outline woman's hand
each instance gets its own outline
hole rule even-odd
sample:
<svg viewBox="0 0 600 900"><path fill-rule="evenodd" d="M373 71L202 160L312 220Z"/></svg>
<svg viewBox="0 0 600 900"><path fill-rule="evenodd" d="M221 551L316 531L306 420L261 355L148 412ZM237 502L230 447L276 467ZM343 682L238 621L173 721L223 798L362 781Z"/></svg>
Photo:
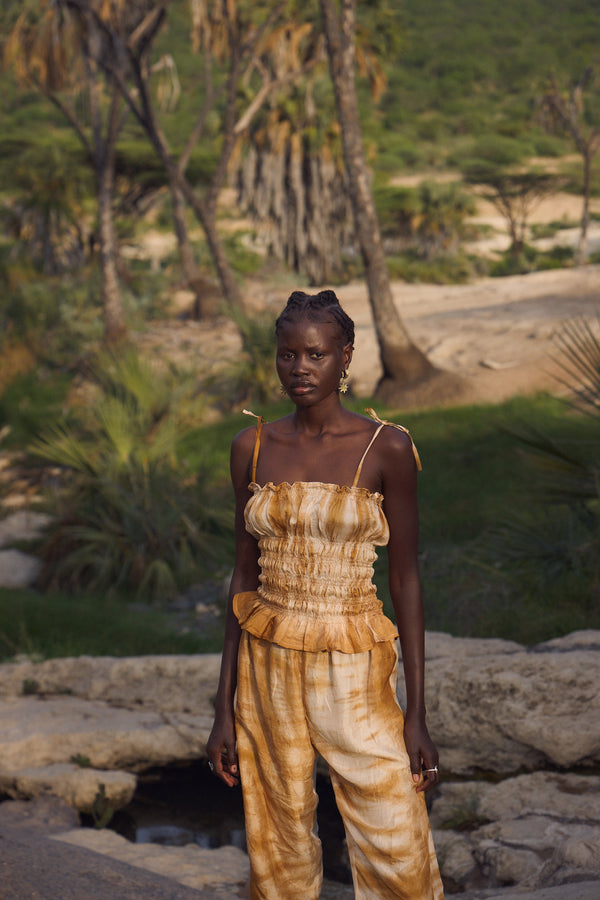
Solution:
<svg viewBox="0 0 600 900"><path fill-rule="evenodd" d="M439 759L438 752L428 732L423 715L407 713L405 718L404 733L405 744L409 757L413 780L417 785L417 792L427 791L439 784Z"/></svg>
<svg viewBox="0 0 600 900"><path fill-rule="evenodd" d="M210 767L214 774L231 787L239 785L235 730L233 712L216 718L206 747Z"/></svg>

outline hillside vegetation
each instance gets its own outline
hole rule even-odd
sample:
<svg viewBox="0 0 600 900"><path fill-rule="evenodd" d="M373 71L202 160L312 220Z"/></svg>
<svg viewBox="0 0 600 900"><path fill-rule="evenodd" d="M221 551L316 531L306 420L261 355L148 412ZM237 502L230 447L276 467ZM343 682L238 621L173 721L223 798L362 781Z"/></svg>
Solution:
<svg viewBox="0 0 600 900"><path fill-rule="evenodd" d="M506 0L500 8L491 0L406 0L381 4L387 10L386 27L394 32L394 58L380 58L388 79L388 88L377 105L373 104L364 85L362 113L366 140L373 152L374 169L389 172L404 167L453 165L468 139L495 134L523 140L523 153L546 155L563 152L567 145L549 137L531 123L537 98L549 73L566 82L578 80L586 66L600 63L600 49L597 27L600 4L581 0ZM75 140L55 109L35 92L16 88L10 73L1 75L0 110L3 126L0 138L0 157L14 161L24 146L60 144L66 152L78 153ZM176 62L183 93L176 108L169 116L169 134L175 145L184 138L199 109L198 78L194 77L200 61L191 48L185 6L180 2L170 11L168 27L160 37L159 51L171 53ZM121 148L121 165L124 176L135 174L149 180L159 175L150 147L140 153L138 129L129 121ZM196 150L195 175L199 180L214 155L214 147L205 145ZM366 28L372 28L376 19L372 3L359 3L359 13Z"/></svg>

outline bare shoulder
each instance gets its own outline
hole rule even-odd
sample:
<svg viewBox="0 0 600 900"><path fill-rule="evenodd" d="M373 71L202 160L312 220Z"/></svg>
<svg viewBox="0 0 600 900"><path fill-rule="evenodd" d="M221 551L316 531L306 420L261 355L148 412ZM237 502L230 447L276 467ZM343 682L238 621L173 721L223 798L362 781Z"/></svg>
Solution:
<svg viewBox="0 0 600 900"><path fill-rule="evenodd" d="M232 441L231 447L232 455L242 454L253 447L256 434L256 426L249 426L236 434Z"/></svg>
<svg viewBox="0 0 600 900"><path fill-rule="evenodd" d="M417 467L412 439L407 430L391 426L386 424L382 429L374 445L376 456L382 471L386 473L416 471Z"/></svg>
<svg viewBox="0 0 600 900"><path fill-rule="evenodd" d="M253 425L242 430L234 437L231 445L230 462L230 468L232 481L234 486L247 485L251 476L251 462L256 433L256 429Z"/></svg>

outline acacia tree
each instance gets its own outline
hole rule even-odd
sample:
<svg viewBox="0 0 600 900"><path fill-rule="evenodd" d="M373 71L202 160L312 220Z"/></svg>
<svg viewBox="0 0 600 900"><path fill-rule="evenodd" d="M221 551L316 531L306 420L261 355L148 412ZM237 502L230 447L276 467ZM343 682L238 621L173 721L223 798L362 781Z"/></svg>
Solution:
<svg viewBox="0 0 600 900"><path fill-rule="evenodd" d="M555 174L533 171L521 171L505 168L488 163L473 163L465 168L465 177L468 183L479 186L481 194L485 199L492 203L505 219L509 230L511 241L509 250L514 260L519 260L524 248L528 222L534 208L544 197L556 191L560 181Z"/></svg>
<svg viewBox="0 0 600 900"><path fill-rule="evenodd" d="M118 273L118 252L113 211L113 199L115 176L115 155L117 139L124 120L124 107L116 85L105 82L100 71L93 37L71 13L68 3L63 0L42 0L41 4L27 4L16 20L4 47L4 64L12 66L18 79L23 83L34 86L58 108L82 143L95 175L98 212L98 229L102 300L105 340L109 343L117 341L125 335L126 327ZM87 103L79 102L85 96Z"/></svg>
<svg viewBox="0 0 600 900"><path fill-rule="evenodd" d="M585 261L586 253L587 234L589 225L589 202L591 190L591 172L593 159L600 149L600 123L593 124L594 113L590 95L586 99L585 91L592 86L596 74L592 66L588 66L579 81L566 91L560 88L555 77L549 78L545 91L540 101L541 117L546 128L551 131L560 133L570 138L583 161L583 204L580 235L577 253L577 262L580 266Z"/></svg>
<svg viewBox="0 0 600 900"><path fill-rule="evenodd" d="M392 400L397 391L407 384L431 376L435 370L427 358L411 340L394 304L363 145L355 80L356 56L355 36L356 26L356 0L341 0L339 11L335 0L320 0L330 68L342 138L343 151L356 232L365 266L370 301L383 369L383 374L376 391L377 396L387 401Z"/></svg>

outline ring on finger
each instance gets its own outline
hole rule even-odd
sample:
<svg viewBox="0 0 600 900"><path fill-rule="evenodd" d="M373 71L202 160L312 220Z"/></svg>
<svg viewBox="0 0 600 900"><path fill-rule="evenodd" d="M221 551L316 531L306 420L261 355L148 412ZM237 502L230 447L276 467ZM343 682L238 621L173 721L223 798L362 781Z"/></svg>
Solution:
<svg viewBox="0 0 600 900"><path fill-rule="evenodd" d="M438 774L439 774L439 769L438 765L433 766L435 767L430 768L426 768L424 771L428 773L432 772Z"/></svg>
<svg viewBox="0 0 600 900"><path fill-rule="evenodd" d="M209 759L208 764L209 768L211 772L214 772L215 768L213 763Z"/></svg>

